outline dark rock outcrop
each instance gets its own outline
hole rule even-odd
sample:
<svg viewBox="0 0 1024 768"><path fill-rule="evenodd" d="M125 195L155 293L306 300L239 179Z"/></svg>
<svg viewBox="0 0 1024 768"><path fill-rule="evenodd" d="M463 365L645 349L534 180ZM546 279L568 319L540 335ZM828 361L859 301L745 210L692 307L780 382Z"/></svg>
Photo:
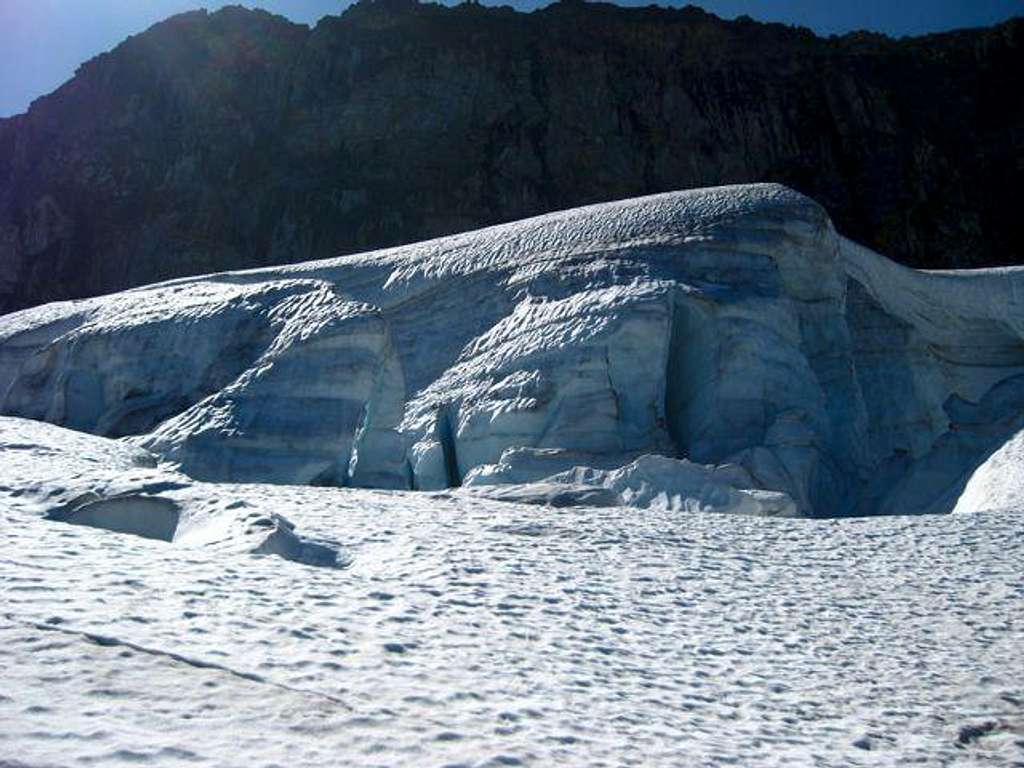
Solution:
<svg viewBox="0 0 1024 768"><path fill-rule="evenodd" d="M177 15L83 65L72 80L19 116L0 121L0 313L53 300L104 293L179 275L303 260L409 241L592 202L673 189L758 180L781 181L822 201L842 232L910 265L942 268L1017 263L1024 257L1024 224L1015 195L1024 177L1024 94L1014 81L1024 69L1024 19L993 27L896 41L869 33L822 39L805 30L747 20L724 21L691 7L675 10L563 2L529 15L468 4L453 8L396 0L359 3L310 29L264 13L237 8Z"/></svg>

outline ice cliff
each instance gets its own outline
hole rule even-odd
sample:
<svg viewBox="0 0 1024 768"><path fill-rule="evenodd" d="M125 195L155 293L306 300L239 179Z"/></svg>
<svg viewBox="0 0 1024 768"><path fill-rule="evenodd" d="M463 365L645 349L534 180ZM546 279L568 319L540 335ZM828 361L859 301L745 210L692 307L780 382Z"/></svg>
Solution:
<svg viewBox="0 0 1024 768"><path fill-rule="evenodd" d="M812 516L950 512L956 507L973 471L1024 427L1024 268L938 273L909 270L841 237L817 203L780 185L762 184L678 192L587 207L408 246L298 265L183 279L88 300L47 305L0 317L0 412L134 443L197 481L335 485L431 491L463 485L462 493L561 503L598 503Z"/></svg>

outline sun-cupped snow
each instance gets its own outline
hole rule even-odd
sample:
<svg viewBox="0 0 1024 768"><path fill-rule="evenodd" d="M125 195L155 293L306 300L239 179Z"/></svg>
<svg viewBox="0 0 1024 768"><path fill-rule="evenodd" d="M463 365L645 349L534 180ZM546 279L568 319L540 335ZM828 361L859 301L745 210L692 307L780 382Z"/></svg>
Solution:
<svg viewBox="0 0 1024 768"><path fill-rule="evenodd" d="M587 505L558 509L463 496L475 488L422 493L256 484L198 485L193 499L285 513L299 531L345 544L346 569L314 568L232 549L180 544L49 521L6 489L0 497L0 762L13 766L287 766L293 768L336 766L777 766L1018 766L1024 754L1024 653L1020 617L1024 601L1024 518L1019 511L921 517L803 520L712 514L669 504L635 510ZM23 421L15 441L46 442L46 428L101 473L105 464L130 477L136 472L124 446L93 438L87 444L56 428ZM0 464L5 471L21 448L7 437ZM43 456L28 469L33 477L47 467ZM0 487L22 485L0 470ZM153 489L152 493L176 501L187 497Z"/></svg>
<svg viewBox="0 0 1024 768"><path fill-rule="evenodd" d="M435 491L466 484L479 496L513 483L524 498L603 498L631 505L823 516L951 511L972 471L1024 425L1024 269L931 274L906 269L839 236L819 204L783 186L763 184L677 192L592 206L408 246L298 265L183 279L105 297L40 307L0 318L1 412L131 442L192 478L212 482L253 482Z"/></svg>

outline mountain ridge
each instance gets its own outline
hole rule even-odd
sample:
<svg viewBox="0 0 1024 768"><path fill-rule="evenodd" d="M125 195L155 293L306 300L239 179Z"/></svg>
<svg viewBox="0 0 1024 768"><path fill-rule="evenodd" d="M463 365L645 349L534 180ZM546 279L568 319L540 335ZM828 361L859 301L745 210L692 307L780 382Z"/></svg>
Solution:
<svg viewBox="0 0 1024 768"><path fill-rule="evenodd" d="M21 115L0 121L0 312L60 299L85 297L188 274L301 261L418 240L588 203L690 187L766 180L783 182L823 202L843 232L914 267L963 267L1020 262L1023 226L1012 212L1012 192L1022 173L1024 102L1012 87L1024 22L1017 18L992 27L895 40L862 32L823 39L804 29L744 20L724 21L701 10L561 3L529 13L470 5L451 7L377 1L356 5L311 27L240 7L174 16L82 65L74 78Z"/></svg>

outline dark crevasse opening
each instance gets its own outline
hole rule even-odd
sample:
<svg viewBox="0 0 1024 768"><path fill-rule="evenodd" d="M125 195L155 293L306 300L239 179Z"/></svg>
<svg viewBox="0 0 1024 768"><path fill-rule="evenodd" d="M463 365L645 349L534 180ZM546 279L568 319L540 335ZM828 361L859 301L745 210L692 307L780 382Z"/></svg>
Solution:
<svg viewBox="0 0 1024 768"><path fill-rule="evenodd" d="M718 341L710 314L698 302L677 295L673 300L669 347L665 387L665 410L668 432L681 456L701 461L698 441L713 414L712 402L718 367Z"/></svg>
<svg viewBox="0 0 1024 768"><path fill-rule="evenodd" d="M457 455L454 430L450 408L446 406L439 411L437 419L437 433L442 449L447 477L448 487L460 487L462 484Z"/></svg>

